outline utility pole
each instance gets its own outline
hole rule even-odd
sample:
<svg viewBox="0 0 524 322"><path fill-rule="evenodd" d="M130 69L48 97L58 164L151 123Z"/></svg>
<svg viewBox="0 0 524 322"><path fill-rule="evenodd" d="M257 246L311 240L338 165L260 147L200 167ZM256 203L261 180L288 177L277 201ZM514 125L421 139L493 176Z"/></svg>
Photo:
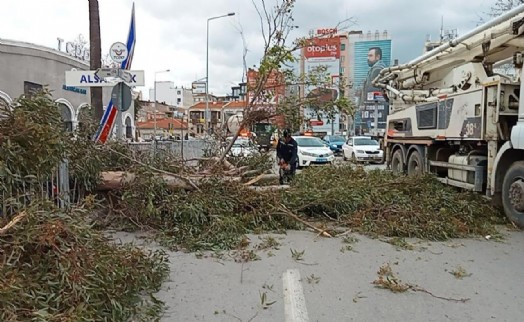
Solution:
<svg viewBox="0 0 524 322"><path fill-rule="evenodd" d="M156 76L158 73L163 73L170 72L170 69L165 69L167 70L157 71L155 72L154 81L154 135L153 140L156 140L157 130L157 115L156 117L157 109L157 100L156 89L157 85Z"/></svg>
<svg viewBox="0 0 524 322"><path fill-rule="evenodd" d="M206 134L210 135L209 134L209 127L211 120L211 116L207 114L209 114L209 58L209 22L212 20L230 16L234 16L236 14L233 12L227 14L219 16L213 17L207 19L206 36L206 91L205 102L206 104L204 116L205 122L205 128Z"/></svg>
<svg viewBox="0 0 524 322"><path fill-rule="evenodd" d="M374 118L374 122L375 136L378 136L378 100L375 100Z"/></svg>

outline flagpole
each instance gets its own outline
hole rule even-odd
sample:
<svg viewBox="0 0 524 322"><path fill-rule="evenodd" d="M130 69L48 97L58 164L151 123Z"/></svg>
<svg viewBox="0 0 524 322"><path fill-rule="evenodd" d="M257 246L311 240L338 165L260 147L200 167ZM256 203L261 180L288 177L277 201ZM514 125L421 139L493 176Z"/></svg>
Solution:
<svg viewBox="0 0 524 322"><path fill-rule="evenodd" d="M116 113L117 107L114 106L112 100L110 100L105 111L101 121L98 129L95 135L95 141L100 143L105 144L111 135L116 121L117 117L121 117L121 113ZM126 46L128 50L128 57L122 62L121 67L123 69L130 70L136 41L135 9L135 3L133 2L131 15L131 19L127 41Z"/></svg>

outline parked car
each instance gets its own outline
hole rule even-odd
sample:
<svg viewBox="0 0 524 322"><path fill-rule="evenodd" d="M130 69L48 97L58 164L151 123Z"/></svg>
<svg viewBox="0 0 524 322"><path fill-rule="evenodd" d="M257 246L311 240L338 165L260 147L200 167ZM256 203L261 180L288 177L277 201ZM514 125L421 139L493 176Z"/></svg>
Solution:
<svg viewBox="0 0 524 322"><path fill-rule="evenodd" d="M343 151L344 160L350 159L356 162L361 161L365 161L379 163L384 163L384 156L383 152L380 148L379 142L375 140L370 137L364 136L357 136L353 137L350 137L342 147Z"/></svg>
<svg viewBox="0 0 524 322"><path fill-rule="evenodd" d="M342 151L342 147L346 140L344 136L338 135L326 135L323 139L323 140L333 152L337 153L341 153Z"/></svg>
<svg viewBox="0 0 524 322"><path fill-rule="evenodd" d="M334 163L335 157L333 151L330 150L320 138L309 136L293 136L298 146L298 158L297 163L298 167L306 167L311 165L330 164Z"/></svg>
<svg viewBox="0 0 524 322"><path fill-rule="evenodd" d="M259 154L259 151L257 147L249 138L245 137L238 137L235 141L231 148L231 149L228 154L228 156L235 157L245 157L253 155ZM229 136L226 140L229 142L234 138Z"/></svg>

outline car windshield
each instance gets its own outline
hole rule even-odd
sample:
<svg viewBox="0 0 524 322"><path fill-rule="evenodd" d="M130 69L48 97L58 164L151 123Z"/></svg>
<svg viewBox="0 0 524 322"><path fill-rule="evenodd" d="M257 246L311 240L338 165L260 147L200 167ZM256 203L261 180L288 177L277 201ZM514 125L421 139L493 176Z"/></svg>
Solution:
<svg viewBox="0 0 524 322"><path fill-rule="evenodd" d="M249 141L247 140L236 140L233 145L233 147L245 147L250 145Z"/></svg>
<svg viewBox="0 0 524 322"><path fill-rule="evenodd" d="M313 137L309 137L307 138L296 138L297 145L303 147L321 147L325 146L323 142L319 138Z"/></svg>
<svg viewBox="0 0 524 322"><path fill-rule="evenodd" d="M379 145L379 143L375 140L367 138L357 138L359 139L354 139L355 145L360 146L368 146Z"/></svg>
<svg viewBox="0 0 524 322"><path fill-rule="evenodd" d="M236 139L232 146L233 147L244 147L249 146L251 145L249 139L240 137ZM226 139L229 141L230 141L233 139L231 138Z"/></svg>
<svg viewBox="0 0 524 322"><path fill-rule="evenodd" d="M341 136L330 136L329 138L328 136L328 141L333 142L344 142L345 140L345 138Z"/></svg>

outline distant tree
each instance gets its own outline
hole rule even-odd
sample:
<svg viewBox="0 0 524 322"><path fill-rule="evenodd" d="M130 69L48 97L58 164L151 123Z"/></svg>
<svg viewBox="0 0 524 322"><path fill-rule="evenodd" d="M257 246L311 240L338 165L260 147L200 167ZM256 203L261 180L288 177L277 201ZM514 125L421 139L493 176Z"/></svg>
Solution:
<svg viewBox="0 0 524 322"><path fill-rule="evenodd" d="M90 33L89 37L90 41L90 69L95 70L101 67L101 43L100 20L98 0L88 0L89 10L89 27ZM103 115L102 87L91 87L90 94L91 92L91 104L94 108L94 113L95 121L100 121Z"/></svg>
<svg viewBox="0 0 524 322"><path fill-rule="evenodd" d="M292 65L298 62L295 52L309 44L312 37L303 37L290 41L288 37L290 32L298 28L294 22L293 11L296 0L280 0L272 1L270 5L264 0L251 0L259 17L261 35L264 44L263 51L258 67L256 79L248 85L249 99L247 106L244 110L244 116L239 128L223 152L221 158L223 160L243 128L249 128L255 123L276 116L279 112L284 113L284 117L295 126L302 121L300 111L304 98L300 96L288 99L286 103L278 104L277 108L263 108L259 103L273 100L267 95L274 95L278 90L270 91L268 83L275 80L275 74L282 73L284 77L276 86L304 85L308 77L303 75L299 76L294 76L290 69ZM335 105L333 101L317 106L317 111L327 109L331 116L334 108L345 109L350 106L344 95L339 95L340 99ZM247 73L246 56L248 49L244 48L243 56L244 64L244 73ZM347 18L336 26L338 30L345 29L341 24L352 20ZM323 78L318 78L316 82L323 85ZM241 36L245 36L240 28ZM333 36L328 33L325 37ZM316 97L309 97L310 101Z"/></svg>
<svg viewBox="0 0 524 322"><path fill-rule="evenodd" d="M490 11L488 13L488 17L495 17L499 16L508 11L520 5L524 4L524 0L496 0L494 4L490 7ZM507 75L514 76L516 72L514 67L512 63L503 64L498 66L494 71L500 73ZM481 22L484 22L483 18Z"/></svg>
<svg viewBox="0 0 524 322"><path fill-rule="evenodd" d="M488 14L491 17L495 17L500 15L522 4L524 4L524 0L496 0L494 4L491 6L490 11Z"/></svg>

